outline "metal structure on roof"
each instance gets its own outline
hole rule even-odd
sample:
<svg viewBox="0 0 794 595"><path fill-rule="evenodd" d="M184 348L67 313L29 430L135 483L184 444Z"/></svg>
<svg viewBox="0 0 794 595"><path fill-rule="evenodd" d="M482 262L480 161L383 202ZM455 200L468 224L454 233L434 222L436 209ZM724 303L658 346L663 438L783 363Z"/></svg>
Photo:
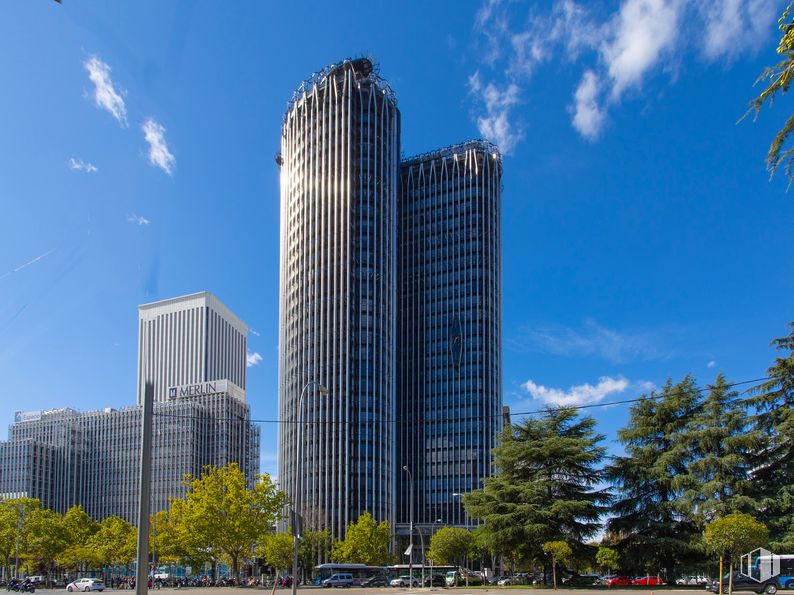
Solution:
<svg viewBox="0 0 794 595"><path fill-rule="evenodd" d="M473 149L483 151L495 158L501 158L501 154L497 145L487 140L481 139L472 139L467 141L442 148L401 159L401 166L409 165L415 162L432 160L433 159L445 159L452 158L456 155Z"/></svg>

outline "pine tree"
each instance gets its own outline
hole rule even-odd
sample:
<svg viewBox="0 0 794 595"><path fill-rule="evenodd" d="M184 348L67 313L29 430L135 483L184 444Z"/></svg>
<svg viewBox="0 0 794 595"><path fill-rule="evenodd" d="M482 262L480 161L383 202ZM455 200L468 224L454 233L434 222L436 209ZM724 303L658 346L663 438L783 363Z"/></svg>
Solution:
<svg viewBox="0 0 794 595"><path fill-rule="evenodd" d="M775 359L775 363L767 370L769 380L760 385L754 397L748 400L748 405L755 409L754 426L764 437L763 444L757 451L754 460L753 485L756 489L764 521L770 529L771 547L784 551L794 551L794 322L792 322L790 335L775 339L770 344L786 355Z"/></svg>
<svg viewBox="0 0 794 595"><path fill-rule="evenodd" d="M692 416L682 436L683 445L688 449L692 458L688 466L687 485L683 499L683 511L688 512L701 529L714 520L735 512L749 512L755 510L756 502L750 495L752 488L750 477L751 463L751 453L758 448L760 437L758 433L751 430L745 404L736 391L731 389L723 375L719 374L702 404Z"/></svg>
<svg viewBox="0 0 794 595"><path fill-rule="evenodd" d="M674 386L669 379L659 394L652 392L631 407L629 424L618 432L619 441L623 444L627 456L615 457L607 470L607 476L619 490L612 508L613 515L606 527L615 538L625 566L639 572L666 572L668 577L674 577L674 567L692 555L691 540L696 531L695 523L682 510L682 496L688 481L687 475L691 454L681 438L690 416L699 403L699 393L690 375Z"/></svg>
<svg viewBox="0 0 794 595"><path fill-rule="evenodd" d="M609 490L597 487L603 480L601 465L606 450L600 445L604 437L594 431L595 421L590 416L580 419L573 409L549 409L542 419L528 419L505 429L501 445L494 450L497 473L484 481L484 488L467 494L463 500L469 516L485 521L485 530L492 535L491 542L501 544L503 554L518 560L544 560L541 543L564 539L575 551L584 549L582 542L596 533L600 527L599 520L610 500Z"/></svg>

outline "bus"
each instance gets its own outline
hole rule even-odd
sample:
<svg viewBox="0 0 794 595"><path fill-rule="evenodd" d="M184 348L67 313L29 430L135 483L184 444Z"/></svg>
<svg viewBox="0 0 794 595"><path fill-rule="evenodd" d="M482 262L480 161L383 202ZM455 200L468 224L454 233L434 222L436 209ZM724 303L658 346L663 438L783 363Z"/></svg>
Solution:
<svg viewBox="0 0 794 595"><path fill-rule="evenodd" d="M386 575L388 574L386 567L376 566L370 566L362 564L326 563L315 567L312 574L312 584L319 585L326 579L337 573L348 573L352 575L354 584L359 585L365 580L375 576Z"/></svg>
<svg viewBox="0 0 794 595"><path fill-rule="evenodd" d="M766 569L767 575L771 570L772 576L776 580L780 589L794 590L794 554L788 554L778 555L772 554L759 556L753 561L752 578L759 580L762 573L762 569Z"/></svg>

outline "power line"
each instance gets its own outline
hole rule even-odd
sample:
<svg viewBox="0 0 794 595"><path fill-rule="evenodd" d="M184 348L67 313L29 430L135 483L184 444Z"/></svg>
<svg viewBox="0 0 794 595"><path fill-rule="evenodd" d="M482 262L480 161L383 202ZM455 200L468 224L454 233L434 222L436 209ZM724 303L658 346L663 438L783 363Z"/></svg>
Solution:
<svg viewBox="0 0 794 595"><path fill-rule="evenodd" d="M608 402L578 405L551 407L545 407L541 409L519 412L510 412L510 417L553 413L560 410L579 410L620 405L633 403L659 397L655 396L644 395L636 398ZM354 425L414 423L406 420L377 419L360 421L332 420L317 420L303 419L302 423L314 425L336 424L343 425L349 424ZM211 421L226 421L245 422L257 424L297 424L299 420L261 419L249 419L239 416L233 417L213 417ZM154 417L209 420L206 415L201 416L180 414L164 413L155 411ZM461 418L448 418L442 421L451 422L490 419L503 417L502 413L492 415L484 415ZM771 379L771 377L764 377L755 379L729 383L724 386L729 389L738 386L763 382ZM713 389L713 384L703 387L695 388L696 392L701 393Z"/></svg>

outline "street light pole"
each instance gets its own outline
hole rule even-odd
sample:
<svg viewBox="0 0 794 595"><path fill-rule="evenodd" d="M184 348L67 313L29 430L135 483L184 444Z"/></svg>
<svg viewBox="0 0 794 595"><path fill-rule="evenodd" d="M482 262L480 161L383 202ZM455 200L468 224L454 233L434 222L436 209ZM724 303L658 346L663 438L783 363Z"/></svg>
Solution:
<svg viewBox="0 0 794 595"><path fill-rule="evenodd" d="M469 575L468 562L468 552L466 555L465 583L467 588L469 585L469 578L468 573ZM457 497L462 499L463 495L462 493L453 493L452 495L453 497Z"/></svg>
<svg viewBox="0 0 794 595"><path fill-rule="evenodd" d="M301 455L302 439L303 415L302 405L304 396L310 386L316 386L318 391L322 395L327 395L329 391L325 386L316 381L308 381L300 393L298 403L296 437L295 460L294 470L295 476L295 485L292 521L293 541L293 565L292 588L292 595L297 595L298 566L299 542L302 536L302 530L300 520L301 492L300 485L300 476L298 469L302 462Z"/></svg>
<svg viewBox="0 0 794 595"><path fill-rule="evenodd" d="M413 533L414 511L414 506L413 502L414 498L413 489L413 480L412 473L405 464L402 469L407 472L409 476L409 552L409 570L410 582L413 583L412 565L413 551ZM413 584L409 585L412 589Z"/></svg>

